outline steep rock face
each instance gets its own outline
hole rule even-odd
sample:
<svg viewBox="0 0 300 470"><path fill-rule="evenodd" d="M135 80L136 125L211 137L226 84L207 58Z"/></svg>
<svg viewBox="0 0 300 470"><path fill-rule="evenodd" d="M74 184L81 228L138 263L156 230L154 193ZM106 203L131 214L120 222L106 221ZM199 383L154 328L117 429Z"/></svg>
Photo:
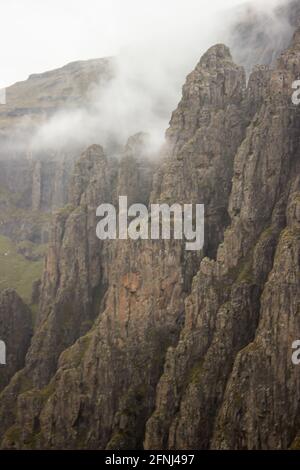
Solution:
<svg viewBox="0 0 300 470"><path fill-rule="evenodd" d="M52 161L47 157L41 160L32 161L32 181L30 185L31 193L31 209L34 211L41 211L46 212L60 208L67 204L68 200L68 188L74 165L73 159L64 155L59 155L54 159Z"/></svg>
<svg viewBox="0 0 300 470"><path fill-rule="evenodd" d="M276 250L273 267L263 291L261 302L259 326L254 341L241 351L236 358L231 376L227 386L223 403L217 420L212 446L218 448L249 449L287 449L293 441L299 426L299 371L291 362L291 347L294 340L300 335L299 314L300 275L299 266L300 231L299 226L299 184L298 191L290 196L288 211L293 216L288 218L288 224L281 234ZM298 216L291 212L291 206L297 210Z"/></svg>
<svg viewBox="0 0 300 470"><path fill-rule="evenodd" d="M125 150L123 159L132 162L132 171L123 171L121 162L119 168L116 160L106 158L102 148L98 146L92 146L82 155L75 168L69 195L71 204L56 214L53 222L41 292L40 310L37 321L36 332L26 359L26 367L16 379L13 386L24 391L23 382L29 390L34 386L37 389L46 385L54 372L59 354L90 329L96 316L103 308L109 273L111 268L111 246L104 247L96 237L96 208L101 203L116 203L116 187L126 185L132 192L132 197L138 193L140 184L144 182L144 196L147 179L147 175L151 168L150 163L148 170L142 155L142 136L137 136L130 140ZM36 403L44 404L36 392L33 397L28 393L28 402L24 409L27 414L32 404L29 399L34 398L35 412L38 416L39 410ZM11 424L12 416L9 411L6 415L7 422ZM141 170L136 153L143 163Z"/></svg>
<svg viewBox="0 0 300 470"><path fill-rule="evenodd" d="M286 448L297 441L299 430L299 372L291 363L291 344L299 335L299 109L291 104L292 83L300 72L300 34L297 30L291 47L281 56L275 70L257 66L246 87L244 70L234 64L227 46L216 45L207 52L185 84L181 103L173 114L165 148L157 169L149 160L144 135L137 135L130 139L119 162L106 157L101 147L92 146L82 156L76 166L69 193L71 204L55 215L41 289L41 298L36 330L23 369L14 376L0 397L2 448L132 448L164 449L227 448ZM101 242L95 238L96 207L102 202L117 204L119 195L128 195L129 202L204 203L206 208L206 242L202 253L187 253L180 241L141 241L125 240Z"/></svg>
<svg viewBox="0 0 300 470"><path fill-rule="evenodd" d="M41 125L48 123L52 116L59 112L64 112L88 107L91 100L92 89L96 86L100 89L108 83L114 75L113 59L96 59L71 63L61 68L44 73L31 75L26 81L17 83L6 89L7 105L1 105L0 114L0 233L17 242L29 241L38 244L47 244L49 231L49 219L44 215L55 209L63 207L67 203L69 181L74 167L74 162L82 152L82 147L78 144L59 145L59 150L55 149L56 142L41 144L36 134Z"/></svg>
<svg viewBox="0 0 300 470"><path fill-rule="evenodd" d="M250 448L286 448L292 443L299 425L299 373L291 361L291 345L294 338L299 338L299 295L300 289L299 260L300 237L299 212L299 147L298 132L300 121L299 109L290 105L290 91L289 86L300 71L300 30L295 34L292 46L279 60L277 71L273 74L270 86L272 96L276 97L273 101L273 117L277 122L277 136L281 137L281 148L277 140L277 152L269 150L273 163L272 168L278 168L274 187L269 187L268 195L273 197L270 202L276 208L274 202L277 198L280 212L273 214L285 221L285 226L280 234L274 258L273 265L261 297L260 320L254 341L236 357L232 375L226 390L225 399L217 420L213 445L219 447ZM264 197L265 211L269 208ZM276 174L272 171L272 180ZM227 405L230 399L230 411ZM265 212L260 209L261 216Z"/></svg>
<svg viewBox="0 0 300 470"><path fill-rule="evenodd" d="M142 447L145 422L153 410L156 385L162 372L166 350L171 345L175 346L184 317L184 298L188 292L190 282L202 254L187 254L181 242L135 241L127 240L105 245L105 252L86 252L85 260L91 270L94 262L105 265L107 290L103 311L90 332L60 356L58 370L51 382L51 394L45 405L41 398L41 393L28 392L20 397L15 426L23 430L23 437L16 443L11 438L11 432L5 433L4 446L25 446L36 431L30 426L20 427L24 421L33 422L28 413L35 402L35 417L39 419L40 432L38 446L49 447L87 447L91 448ZM221 44L210 49L186 83L182 102L172 118L164 162L156 173L151 196L147 169L141 158L134 158L131 148L137 146L135 153L141 154L140 138L129 141L119 168L113 192L115 199L126 190L130 202L167 202L208 203L211 213L208 225L215 238L204 250L215 252L229 218L224 216L230 191L234 155L243 138L249 118L243 118L241 112L244 106L245 78L244 71L233 63L228 49ZM83 260L78 258L78 249L86 250L86 238L81 233L76 242L55 222L54 227L57 238L49 252L42 292L40 323L27 358L27 368L23 373L34 377L34 385L39 388L46 385L54 370L54 361L49 368L48 358L53 356L53 343L46 349L47 355L43 356L43 338L57 342L57 334L49 334L49 319L61 326L61 319L68 307L59 300L59 295L66 296L67 285L62 282L65 278L70 279L72 300L78 289L78 279L70 273L70 263L63 263L65 241L72 241L68 246L77 248L74 261L82 268ZM99 169L83 158L78 164L71 190L73 202L77 207L67 219L67 225L76 213L81 222L86 215L79 212L86 197L81 196L81 189L88 185L86 193L96 195L98 203L110 201L109 196L100 198L99 191L104 182ZM57 307L49 315L49 300L55 296ZM82 295L81 291L75 306L83 314ZM99 241L95 239L95 224L93 220L93 241L99 248ZM66 347L65 343L54 350L57 355ZM207 180L208 186L202 189L199 181ZM55 279L59 279L61 287L57 290ZM21 406L24 400L28 400L27 406ZM75 320L73 310L70 319ZM65 406L66 400L73 405ZM226 131L231 133L229 140ZM37 408L36 401L42 404ZM57 265L59 259L59 276Z"/></svg>
<svg viewBox="0 0 300 470"><path fill-rule="evenodd" d="M34 383L45 386L55 369L56 362L61 352L91 327L96 314L97 302L105 282L101 257L101 249L95 235L97 200L111 202L111 188L114 184L116 173L113 161L108 161L101 147L92 146L82 156L76 165L71 186L70 204L56 213L53 221L41 290L40 312L37 321L37 330L27 357L27 366L34 374ZM98 288L99 296L95 295Z"/></svg>
<svg viewBox="0 0 300 470"><path fill-rule="evenodd" d="M0 234L7 236L16 242L28 240L34 243L45 243L48 241L49 227L49 213L54 210L62 207L68 203L68 193L67 189L74 164L71 158L62 155L54 159L33 160L21 158L14 159L9 157L7 160L0 160L0 185L1 189L0 196Z"/></svg>
<svg viewBox="0 0 300 470"><path fill-rule="evenodd" d="M25 358L29 346L32 333L32 320L30 311L18 296L15 291L7 289L0 294L0 340L4 342L6 346L6 365L0 365L0 391L5 387L16 372L24 366Z"/></svg>
<svg viewBox="0 0 300 470"><path fill-rule="evenodd" d="M211 48L202 58L196 68L188 77L183 89L183 97L177 110L173 113L169 129L167 133L168 149L168 156L154 183L153 201L168 201L182 203L205 204L206 236L207 243L205 249L206 254L214 256L218 245L223 237L224 228L229 222L227 209L233 168L233 157L244 136L245 129L248 123L248 118L243 111L246 83L244 70L233 63L229 49L223 45L218 45Z"/></svg>
<svg viewBox="0 0 300 470"><path fill-rule="evenodd" d="M90 342L78 365L74 359L82 348L83 338L61 356L58 371L54 379L54 392L39 417L45 446L71 447L81 445L92 448L133 448L142 446L145 422L154 406L155 387L161 373L167 346L175 344L183 316L183 300L198 257L187 256L179 242L129 242L117 241L113 270L110 277L105 310L100 316L93 329L84 340ZM242 104L245 84L243 70L233 64L229 51L226 47L220 45L211 49L202 60L194 73L188 78L182 102L172 119L168 136L169 148L164 164L156 174L150 202L207 202L212 190L200 191L194 171L199 163L197 175L205 174L212 187L216 187L216 175L213 170L209 173L211 159L227 170L223 177L228 186L219 185L215 201L224 200L229 194L231 172L230 155L234 154L243 136L243 121L239 122L239 108ZM223 133L215 143L216 135L215 127L221 131L223 125L236 129L229 142ZM72 414L67 410L62 414L62 404L67 400L75 400ZM223 231L227 221L218 219L218 234ZM71 425L74 419L79 422L75 430ZM207 140L202 143L199 135L207 135ZM184 145L189 146L190 153L182 151ZM191 122L185 123L184 112ZM193 103L193 109L188 113L188 106ZM198 162L194 162L194 155L198 155Z"/></svg>
<svg viewBox="0 0 300 470"><path fill-rule="evenodd" d="M231 224L225 233L224 243L219 247L216 263L205 258L201 264L199 274L194 278L192 292L186 303L186 321L177 348L169 350L163 375L158 386L155 412L147 424L145 443L146 448L286 448L295 436L299 416L295 398L298 388L298 371L292 367L290 354L292 331L297 336L299 305L299 241L298 224L299 144L297 133L299 126L299 110L291 105L291 85L300 69L298 31L290 49L281 56L277 67L266 82L263 104L248 128L247 135L235 157L233 183L229 206ZM284 415L287 407L289 415L286 422Z"/></svg>

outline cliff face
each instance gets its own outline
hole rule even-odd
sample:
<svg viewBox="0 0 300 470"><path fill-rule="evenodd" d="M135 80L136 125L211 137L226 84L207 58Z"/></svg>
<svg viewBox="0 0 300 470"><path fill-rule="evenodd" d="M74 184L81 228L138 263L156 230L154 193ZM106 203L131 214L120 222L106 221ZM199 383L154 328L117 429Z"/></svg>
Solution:
<svg viewBox="0 0 300 470"><path fill-rule="evenodd" d="M6 90L7 104L0 106L0 257L6 256L5 262L0 267L0 291L7 287L15 288L26 302L30 302L32 281L36 282L42 273L42 261L50 235L51 212L66 205L69 201L68 188L75 163L81 152L79 144L57 149L51 148L38 148L33 144L32 136L36 136L38 126L46 122L56 113L71 111L78 107L85 108L90 101L91 89L97 84L98 90L113 77L113 62L110 58L70 63L63 68L40 74L31 75L26 81L17 83Z"/></svg>
<svg viewBox="0 0 300 470"><path fill-rule="evenodd" d="M32 334L32 319L30 311L18 296L15 291L8 289L0 293L0 339L5 343L6 349L6 365L0 365L0 391L5 387L16 372L24 367L24 360L29 347Z"/></svg>
<svg viewBox="0 0 300 470"><path fill-rule="evenodd" d="M172 116L161 158L154 161L148 150L147 136L139 134L130 138L119 160L107 155L101 147L94 145L82 154L74 168L67 197L68 205L55 213L51 226L49 244L40 291L39 309L34 333L23 369L16 374L0 395L1 442L3 448L176 449L214 448L235 449L279 449L297 445L299 432L299 372L291 362L292 342L300 336L300 294L300 193L299 140L300 109L291 103L292 83L300 74L300 33L298 29L289 47L280 57L275 68L255 67L247 83L245 70L234 63L229 49L221 43L208 50L185 83L181 102ZM120 195L127 195L130 203L201 203L205 204L206 240L202 252L187 252L181 241L99 241L96 237L96 208L103 202L116 204Z"/></svg>
<svg viewBox="0 0 300 470"><path fill-rule="evenodd" d="M0 106L0 256L6 256L9 251L10 265L8 272L6 266L0 267L0 291L7 287L15 288L25 301L29 302L32 281L37 281L42 273L42 261L50 235L50 226L51 212L65 206L68 202L68 189L75 162L81 153L80 144L60 146L56 149L46 148L46 144L37 146L33 144L33 137L42 124L47 123L54 114L71 111L80 107L84 109L88 106L93 87L100 89L113 77L114 68L112 59L97 59L88 61L75 62L56 70L30 76L26 81L17 83L6 90L7 104ZM24 290L24 284L29 285ZM22 287L18 287L21 281Z"/></svg>
<svg viewBox="0 0 300 470"><path fill-rule="evenodd" d="M296 33L291 48L281 56L276 70L267 74L265 98L247 130L246 136L235 157L229 208L231 223L225 232L224 241L219 247L216 262L204 259L194 280L191 294L186 301L186 321L177 347L168 351L165 369L157 390L156 409L147 424L146 441L147 448L166 446L172 448L287 448L292 441L298 417L295 395L299 385L299 372L291 363L291 338L300 335L297 320L299 308L299 214L299 144L297 133L299 122L299 111L291 106L291 83L299 71L299 33Z"/></svg>
<svg viewBox="0 0 300 470"><path fill-rule="evenodd" d="M72 148L57 149L51 148L32 148L31 138L35 133L38 125L45 123L56 113L69 111L79 106L83 107L88 106L91 90L97 83L98 89L105 85L113 76L114 72L113 61L109 59L96 59L88 61L75 62L58 69L44 73L31 75L26 81L17 83L6 89L7 104L0 107L0 183L1 193L6 193L7 210L5 211L0 198L0 214L2 221L0 228L1 233L14 239L18 239L12 215L20 219L19 224L25 223L29 212L45 213L64 206L68 201L68 190L70 175L73 170L74 162L80 154L79 146ZM42 229L39 233L35 234L36 241L43 239ZM27 238L23 235L24 240L34 238L28 234ZM47 225L42 228L47 230Z"/></svg>
<svg viewBox="0 0 300 470"><path fill-rule="evenodd" d="M71 173L74 165L73 160L70 156L61 155L56 158L44 158L40 160L31 160L24 158L16 158L8 157L0 162L0 234L8 237L16 242L27 241L38 244L48 243L50 213L54 210L62 207L68 203L68 187Z"/></svg>
<svg viewBox="0 0 300 470"><path fill-rule="evenodd" d="M39 160L31 160L24 158L7 157L4 161L0 159L0 291L8 287L15 289L25 302L35 304L34 309L36 310L37 299L31 299L32 293L32 283L37 282L42 274L43 260L50 237L51 223L51 212L67 204L68 198L68 184L74 164L72 158L68 156L61 156L61 160L46 158Z"/></svg>

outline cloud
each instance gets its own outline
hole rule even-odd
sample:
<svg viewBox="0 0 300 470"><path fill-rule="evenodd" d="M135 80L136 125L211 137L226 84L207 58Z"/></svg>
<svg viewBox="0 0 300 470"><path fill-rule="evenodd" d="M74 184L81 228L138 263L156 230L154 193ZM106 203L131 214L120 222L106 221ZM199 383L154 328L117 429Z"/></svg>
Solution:
<svg viewBox="0 0 300 470"><path fill-rule="evenodd" d="M141 131L149 132L154 149L158 148L161 143L171 115L181 97L181 89L187 75L195 66L206 49L222 39L220 34L223 17L216 12L227 3L213 0L209 8L204 8L204 3L198 0L180 1L182 0L160 2L156 1L150 3L138 2L129 2L130 6L135 6L134 16L128 23L129 31L125 32L123 27L119 33L122 46L116 59L115 78L104 88L94 89L90 96L88 108L58 113L39 129L32 142L33 149L40 149L46 146L57 145L68 145L68 142L83 144L96 143L115 148L124 143L129 136ZM235 5L237 0L228 0L227 5Z"/></svg>
<svg viewBox="0 0 300 470"><path fill-rule="evenodd" d="M95 10L84 10L83 23L78 23L78 33L82 33L81 37L83 44L75 51L79 56L81 49L87 53L88 33L85 21L89 21L92 29L90 38L94 40L94 28L97 23L96 12L104 14L99 16L99 25L107 24L103 34L99 30L99 36L109 42L110 32L116 31L110 48L118 51L115 63L115 77L104 87L93 87L86 106L71 111L61 110L36 130L30 145L34 151L42 152L46 148L56 149L73 146L84 146L94 143L99 143L117 152L118 146L124 144L128 137L141 131L150 133L154 151L158 149L161 143L171 115L181 97L181 89L187 75L195 66L206 49L217 42L229 42L233 47L234 57L248 65L253 59L253 47L260 27L265 31L265 41L280 40L291 32L286 29L287 22L274 15L274 8L281 0L268 0L264 2L253 0L246 3L263 13L263 18L251 32L249 36L249 44L244 44L240 47L234 34L229 35L228 31L236 21L238 16L243 17L246 8L235 10L238 0L202 2L198 0L171 0L144 2L133 0L111 0L110 6L101 10L99 4L107 6L107 2L99 1L97 11L95 0L80 1L75 0L74 7L78 15L82 10L83 5L95 6ZM65 35L72 34L76 16L71 16L70 23L65 15ZM54 0L53 4L52 17L58 3ZM46 54L42 47L40 54ZM59 40L64 42L58 33Z"/></svg>

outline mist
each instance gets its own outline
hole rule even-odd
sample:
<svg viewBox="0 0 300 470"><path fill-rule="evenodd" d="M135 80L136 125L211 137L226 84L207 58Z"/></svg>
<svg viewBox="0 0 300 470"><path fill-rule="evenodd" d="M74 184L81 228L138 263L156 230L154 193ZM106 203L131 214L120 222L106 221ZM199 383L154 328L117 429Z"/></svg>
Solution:
<svg viewBox="0 0 300 470"><path fill-rule="evenodd" d="M292 29L286 17L275 13L276 7L289 1L271 0L266 1L255 0L244 2L232 0L225 1L213 0L207 2L196 0L183 1L179 0L161 2L153 1L139 9L135 1L135 16L124 16L123 20L128 26L128 32L123 23L117 42L119 46L113 60L114 78L104 86L91 85L85 106L70 110L61 110L36 129L30 139L29 146L32 152L42 153L46 149L60 150L71 146L81 148L94 143L100 144L111 151L118 153L119 149L132 134L145 131L149 134L153 153L157 153L164 140L164 133L168 126L172 111L176 108L181 96L182 86L188 73L192 71L205 51L211 46L220 42L225 42L231 47L234 59L249 71L254 61L266 60L262 57L252 58L251 41L257 41L257 30L260 26L264 32L265 50L270 49L269 54L275 56L275 51L286 44L290 38ZM250 18L258 12L260 19L257 27L251 30L247 37L247 44L239 44L235 32L234 25L245 18L245 11Z"/></svg>

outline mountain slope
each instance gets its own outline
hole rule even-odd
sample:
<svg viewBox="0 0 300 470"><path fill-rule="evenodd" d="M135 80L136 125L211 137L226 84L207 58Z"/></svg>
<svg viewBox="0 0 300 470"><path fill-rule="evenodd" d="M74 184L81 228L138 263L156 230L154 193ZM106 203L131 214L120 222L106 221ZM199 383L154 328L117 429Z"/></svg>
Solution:
<svg viewBox="0 0 300 470"><path fill-rule="evenodd" d="M67 206L55 213L51 225L48 251L40 291L40 302L34 334L24 364L0 395L1 444L4 449L70 449L74 448L97 449L285 449L298 443L300 414L299 406L300 376L291 359L293 340L300 338L300 193L299 142L300 108L292 104L292 83L300 75L300 32L298 28L287 50L282 53L274 68L254 67L247 84L245 69L234 62L229 49L223 44L215 45L206 52L184 84L182 99L172 116L161 158L154 162L149 153L147 136L139 133L129 139L119 160L107 155L102 147L93 144L81 155L72 174ZM204 203L206 208L206 242L202 252L187 252L182 241L99 241L96 237L96 207L103 202L117 204L118 196L128 194L129 202Z"/></svg>
<svg viewBox="0 0 300 470"><path fill-rule="evenodd" d="M113 63L112 59L96 59L92 60L73 62L58 69L39 74L33 74L25 81L16 83L6 89L6 105L1 105L0 112L0 131L3 136L11 132L12 127L21 127L31 122L32 125L43 121L61 109L71 109L72 107L85 105L88 94L92 86L104 84L112 78L113 74Z"/></svg>

